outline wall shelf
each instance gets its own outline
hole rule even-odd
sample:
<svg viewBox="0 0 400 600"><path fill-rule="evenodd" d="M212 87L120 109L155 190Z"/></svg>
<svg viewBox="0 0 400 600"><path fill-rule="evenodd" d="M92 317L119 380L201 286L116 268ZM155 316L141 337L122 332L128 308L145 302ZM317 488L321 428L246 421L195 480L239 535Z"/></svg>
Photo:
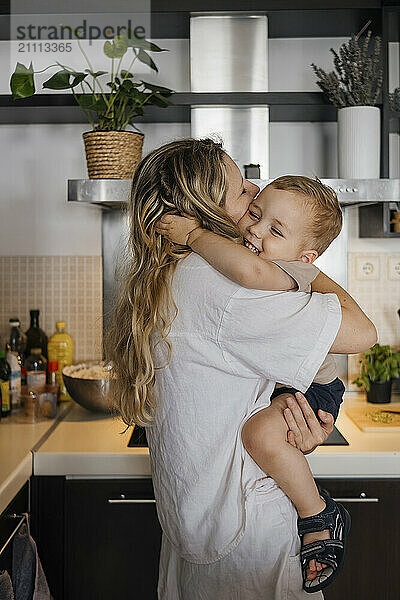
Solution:
<svg viewBox="0 0 400 600"><path fill-rule="evenodd" d="M338 196L339 201L342 206L360 206L381 203L385 204L396 201L400 198L400 179L322 179L321 181L335 190ZM118 209L126 205L131 190L131 179L75 179L68 181L68 190L67 194L68 202L86 203L94 205L104 209ZM250 180L259 185L263 185L272 180Z"/></svg>
<svg viewBox="0 0 400 600"><path fill-rule="evenodd" d="M285 121L294 122L301 122L306 121L313 122L336 121L337 115L336 109L326 101L322 93L318 92L268 92L200 93L182 92L172 94L171 99L174 104L166 109L150 106L146 110L145 116L134 120L139 123L148 122L173 122L190 123L190 105L270 105L270 122L277 122ZM27 99L14 101L11 95L0 95L0 124L64 123L87 123L87 119L73 98L72 94L39 94Z"/></svg>

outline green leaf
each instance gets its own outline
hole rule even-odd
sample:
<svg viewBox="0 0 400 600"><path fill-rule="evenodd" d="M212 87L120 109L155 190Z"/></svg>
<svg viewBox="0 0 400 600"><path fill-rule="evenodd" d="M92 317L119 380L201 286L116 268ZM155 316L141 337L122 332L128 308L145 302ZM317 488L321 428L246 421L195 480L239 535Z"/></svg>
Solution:
<svg viewBox="0 0 400 600"><path fill-rule="evenodd" d="M32 62L28 68L21 63L17 63L16 68L10 79L10 86L12 94L14 99L19 99L26 98L31 96L35 94L34 74Z"/></svg>
<svg viewBox="0 0 400 600"><path fill-rule="evenodd" d="M134 76L133 74L125 70L121 70L120 74L123 79L129 78L133 78Z"/></svg>
<svg viewBox="0 0 400 600"><path fill-rule="evenodd" d="M162 86L158 86L141 80L141 82L146 88L164 95L168 95L172 94L172 90L168 88Z"/></svg>
<svg viewBox="0 0 400 600"><path fill-rule="evenodd" d="M108 74L107 73L106 71L100 71L94 72L89 69L85 69L85 72L90 74L92 77L96 78L104 74Z"/></svg>
<svg viewBox="0 0 400 600"><path fill-rule="evenodd" d="M87 76L87 74L86 73L78 72L74 72L73 77L73 79L70 86L71 88L75 87L83 81Z"/></svg>
<svg viewBox="0 0 400 600"><path fill-rule="evenodd" d="M122 36L115 36L113 42L107 41L104 44L103 49L104 53L107 57L112 59L115 58L119 58L123 57L127 50L128 46L128 42L126 36L120 35Z"/></svg>
<svg viewBox="0 0 400 600"><path fill-rule="evenodd" d="M62 69L62 70L54 74L50 79L43 83L43 88L58 90L71 89L75 87L81 83L87 76L87 74L79 72ZM72 76L72 81L69 80Z"/></svg>
<svg viewBox="0 0 400 600"><path fill-rule="evenodd" d="M138 60L144 64L145 64L158 73L158 69L151 57L143 50L139 48L139 51L137 55Z"/></svg>
<svg viewBox="0 0 400 600"><path fill-rule="evenodd" d="M96 100L92 94L82 94L77 97L78 103L82 109L87 110L92 110L98 113L107 110L107 104L101 96Z"/></svg>
<svg viewBox="0 0 400 600"><path fill-rule="evenodd" d="M58 90L67 89L71 88L70 80L71 72L64 69L53 75L50 79L43 83L43 88Z"/></svg>
<svg viewBox="0 0 400 600"><path fill-rule="evenodd" d="M150 103L163 108L170 106L172 102L161 95L157 93L153 93L152 97L150 98L149 103Z"/></svg>
<svg viewBox="0 0 400 600"><path fill-rule="evenodd" d="M128 46L153 52L161 52L168 51L168 49L163 49L158 46L155 44L144 39L138 38L135 36L130 37L132 38L128 38Z"/></svg>

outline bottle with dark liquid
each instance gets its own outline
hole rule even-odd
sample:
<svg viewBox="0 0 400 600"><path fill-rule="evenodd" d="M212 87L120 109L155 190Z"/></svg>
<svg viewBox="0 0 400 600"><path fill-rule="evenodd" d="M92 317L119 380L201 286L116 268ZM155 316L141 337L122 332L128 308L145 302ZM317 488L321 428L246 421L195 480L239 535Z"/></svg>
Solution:
<svg viewBox="0 0 400 600"><path fill-rule="evenodd" d="M48 358L47 351L48 338L44 332L39 326L39 318L40 310L30 310L30 316L31 320L30 327L26 332L27 341L26 344L25 356L29 357L32 351L32 348L42 348L42 353L46 359Z"/></svg>
<svg viewBox="0 0 400 600"><path fill-rule="evenodd" d="M4 417L8 416L11 412L10 389L10 379L11 371L10 367L7 362L5 356L5 351L0 348L0 385L1 407L1 416Z"/></svg>

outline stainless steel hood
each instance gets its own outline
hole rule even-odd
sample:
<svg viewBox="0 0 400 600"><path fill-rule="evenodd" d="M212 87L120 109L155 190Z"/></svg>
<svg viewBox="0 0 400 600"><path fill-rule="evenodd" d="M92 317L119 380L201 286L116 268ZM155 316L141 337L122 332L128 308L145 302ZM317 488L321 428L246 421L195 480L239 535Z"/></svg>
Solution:
<svg viewBox="0 0 400 600"><path fill-rule="evenodd" d="M323 179L320 181L336 190L341 206L354 206L382 202L400 202L400 179ZM68 180L68 202L82 202L96 205L105 209L117 209L126 205L130 193L131 179L120 180L112 179L81 179L77 180ZM251 180L263 187L272 180Z"/></svg>

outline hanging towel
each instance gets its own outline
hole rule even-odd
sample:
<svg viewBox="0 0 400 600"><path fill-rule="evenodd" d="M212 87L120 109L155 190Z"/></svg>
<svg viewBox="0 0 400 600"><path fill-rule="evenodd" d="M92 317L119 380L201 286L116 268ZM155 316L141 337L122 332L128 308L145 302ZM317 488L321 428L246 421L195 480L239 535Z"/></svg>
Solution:
<svg viewBox="0 0 400 600"><path fill-rule="evenodd" d="M0 600L14 600L14 594L11 579L8 572L5 570L0 571Z"/></svg>
<svg viewBox="0 0 400 600"><path fill-rule="evenodd" d="M13 558L12 579L14 590L15 600L53 600L51 595L49 589L37 551L36 544L30 534L28 514L24 513L26 517L25 522L22 524L14 538L13 547Z"/></svg>

